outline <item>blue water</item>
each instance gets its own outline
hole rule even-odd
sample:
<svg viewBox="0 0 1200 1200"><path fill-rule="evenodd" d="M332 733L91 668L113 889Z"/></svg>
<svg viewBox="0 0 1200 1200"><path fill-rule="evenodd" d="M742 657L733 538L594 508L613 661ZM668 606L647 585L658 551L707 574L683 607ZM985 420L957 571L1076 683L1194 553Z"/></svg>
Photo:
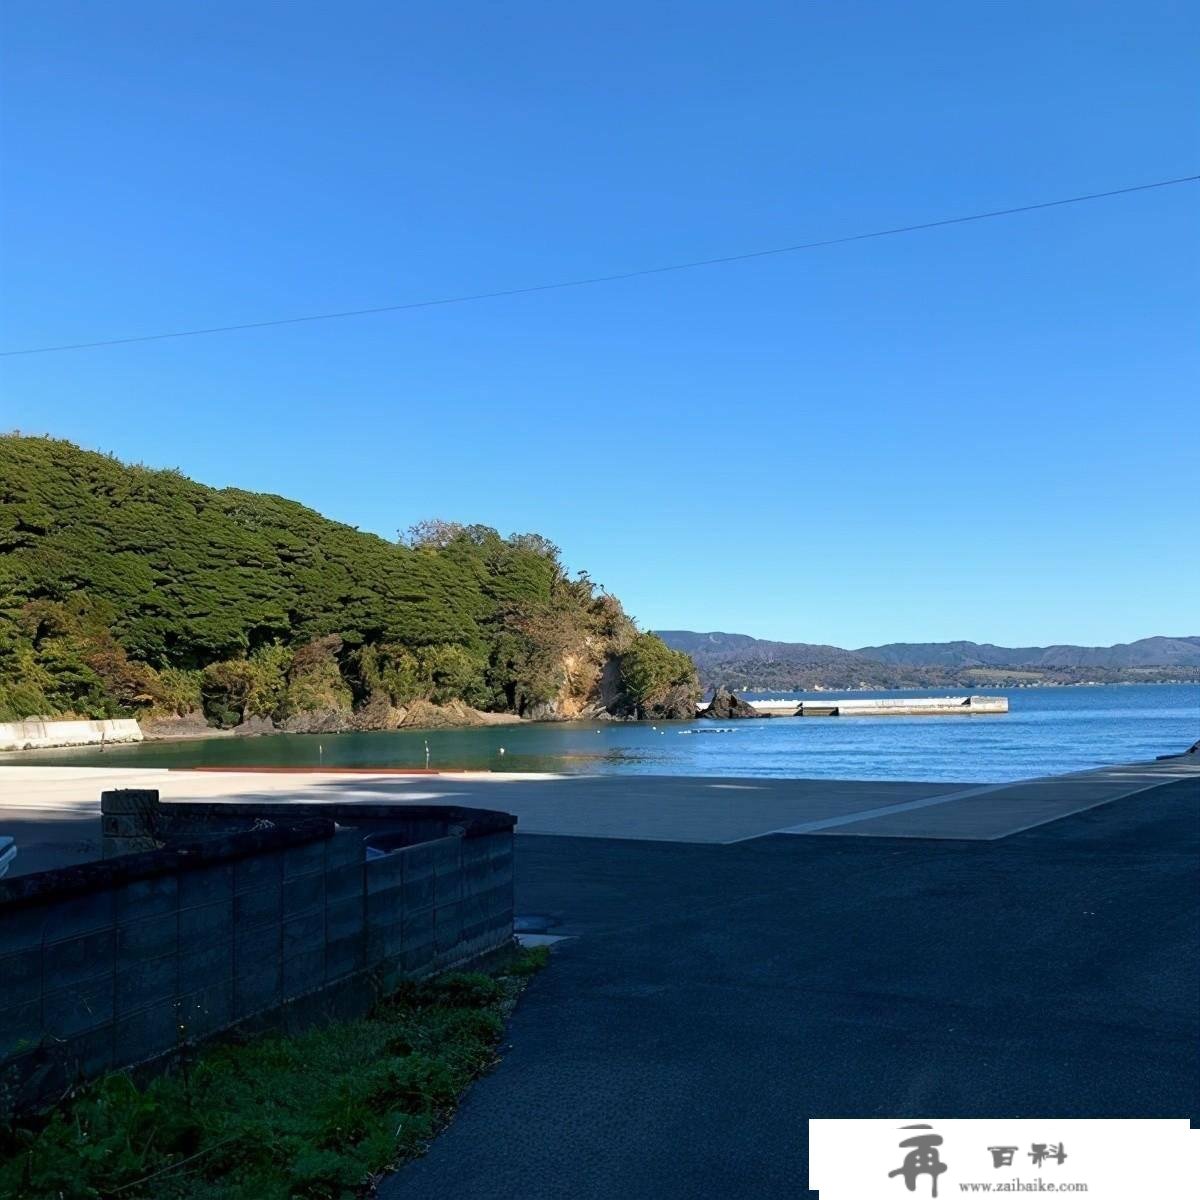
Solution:
<svg viewBox="0 0 1200 1200"><path fill-rule="evenodd" d="M1061 687L987 691L981 694L1009 696L1010 713L997 716L789 718L736 722L638 723L529 724L466 730L222 738L86 750L0 756L1 761L46 764L165 767L270 765L339 766L425 766L427 744L431 767L489 768L493 770L998 782L1147 759L1184 750L1200 737L1200 684ZM947 695L942 691L821 693L819 697L914 696ZM766 695L805 698L803 693L762 693Z"/></svg>

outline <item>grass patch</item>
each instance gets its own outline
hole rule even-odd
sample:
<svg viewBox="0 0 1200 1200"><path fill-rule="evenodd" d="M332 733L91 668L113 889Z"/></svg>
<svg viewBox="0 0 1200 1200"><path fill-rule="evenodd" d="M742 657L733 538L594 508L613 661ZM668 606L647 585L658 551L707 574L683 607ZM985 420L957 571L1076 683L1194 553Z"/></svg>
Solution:
<svg viewBox="0 0 1200 1200"><path fill-rule="evenodd" d="M293 1037L273 1035L209 1046L177 1070L138 1087L126 1073L113 1073L86 1087L45 1118L0 1125L0 1195L39 1200L287 1200L331 1200L364 1195L377 1175L420 1152L449 1118L463 1089L494 1064L506 1017L529 976L546 964L545 948L520 951L502 974L448 973L425 983L404 985L360 1021L333 1023Z"/></svg>

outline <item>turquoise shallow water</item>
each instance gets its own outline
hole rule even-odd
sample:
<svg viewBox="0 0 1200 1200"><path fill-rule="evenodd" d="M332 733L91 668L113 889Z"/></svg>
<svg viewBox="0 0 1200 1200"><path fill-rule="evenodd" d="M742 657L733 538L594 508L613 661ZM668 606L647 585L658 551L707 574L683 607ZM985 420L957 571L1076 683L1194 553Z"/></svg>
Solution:
<svg viewBox="0 0 1200 1200"><path fill-rule="evenodd" d="M631 723L538 724L444 731L220 738L113 748L0 755L1 763L161 767L276 765L382 767L425 766L427 743L431 767L489 768L494 770L999 782L1145 759L1184 750L1200 737L1200 685L1181 684L990 690L982 694L1010 696L1010 713L998 716L775 719L743 722ZM856 696L946 695L945 690L852 694Z"/></svg>

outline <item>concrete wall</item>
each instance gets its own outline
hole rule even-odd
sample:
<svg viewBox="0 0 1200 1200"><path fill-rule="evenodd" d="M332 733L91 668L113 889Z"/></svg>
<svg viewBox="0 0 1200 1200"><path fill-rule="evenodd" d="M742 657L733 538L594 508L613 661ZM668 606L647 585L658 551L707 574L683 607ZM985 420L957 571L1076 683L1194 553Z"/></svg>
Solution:
<svg viewBox="0 0 1200 1200"><path fill-rule="evenodd" d="M127 719L84 721L60 721L31 718L21 721L0 723L0 751L137 742L143 741L143 735L137 720Z"/></svg>
<svg viewBox="0 0 1200 1200"><path fill-rule="evenodd" d="M983 696L955 697L846 699L839 698L770 700L751 700L747 702L758 712L770 716L839 715L843 716L862 715L953 715L983 713L1006 713L1009 709L1008 699L1004 697ZM708 708L707 704L702 704L699 711Z"/></svg>
<svg viewBox="0 0 1200 1200"><path fill-rule="evenodd" d="M384 987L471 960L512 942L512 816L480 810L384 805L361 806L184 804L160 806L153 792L108 792L102 797L106 838L156 839L161 848L0 882L0 1073L16 1081L19 1105L29 1107L57 1095L72 1083L109 1070L163 1059L183 1047L245 1022L298 1027L326 1016L361 1015ZM386 831L409 843L383 857L366 860L363 837ZM207 836L196 836L214 810ZM275 817L263 815L263 807L284 810Z"/></svg>
<svg viewBox="0 0 1200 1200"><path fill-rule="evenodd" d="M774 717L814 715L951 715L985 713L1006 713L1010 709L1007 697L982 696L954 697L843 699L838 698L754 700L747 701L760 714ZM707 702L698 705L701 713L710 706Z"/></svg>

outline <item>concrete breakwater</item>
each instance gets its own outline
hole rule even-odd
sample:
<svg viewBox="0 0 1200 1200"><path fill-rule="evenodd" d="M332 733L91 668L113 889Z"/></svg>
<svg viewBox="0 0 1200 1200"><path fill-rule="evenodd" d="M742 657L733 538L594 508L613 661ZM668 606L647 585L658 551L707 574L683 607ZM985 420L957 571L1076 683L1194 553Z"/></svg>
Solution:
<svg viewBox="0 0 1200 1200"><path fill-rule="evenodd" d="M946 715L969 715L1006 713L1009 709L1008 697L980 696L960 697L888 698L861 699L793 700L752 700L748 702L758 713L769 716L790 716L813 717L817 716ZM708 706L701 704L700 712Z"/></svg>
<svg viewBox="0 0 1200 1200"><path fill-rule="evenodd" d="M32 718L13 722L0 722L0 751L141 742L143 735L137 720L132 719L88 720L45 720Z"/></svg>

